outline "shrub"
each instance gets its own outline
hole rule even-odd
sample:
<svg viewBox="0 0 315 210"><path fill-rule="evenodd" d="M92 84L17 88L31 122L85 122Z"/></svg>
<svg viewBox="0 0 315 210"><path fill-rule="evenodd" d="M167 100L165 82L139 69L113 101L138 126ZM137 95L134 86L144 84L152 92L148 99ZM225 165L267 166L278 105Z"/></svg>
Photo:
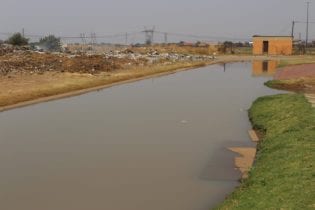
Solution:
<svg viewBox="0 0 315 210"><path fill-rule="evenodd" d="M5 42L12 45L19 46L28 45L28 43L29 39L28 39L21 35L23 34L20 33L17 33L13 34L10 38L9 36L8 40Z"/></svg>
<svg viewBox="0 0 315 210"><path fill-rule="evenodd" d="M39 46L45 50L50 51L61 51L61 39L54 36L54 35L51 35L47 36L43 38L41 38L39 42Z"/></svg>

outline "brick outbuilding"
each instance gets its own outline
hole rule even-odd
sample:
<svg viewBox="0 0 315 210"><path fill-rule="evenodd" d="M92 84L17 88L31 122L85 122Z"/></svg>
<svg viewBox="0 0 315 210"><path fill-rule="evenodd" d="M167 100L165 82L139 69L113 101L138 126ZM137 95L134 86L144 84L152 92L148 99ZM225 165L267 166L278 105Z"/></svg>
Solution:
<svg viewBox="0 0 315 210"><path fill-rule="evenodd" d="M261 55L265 54L272 55L292 55L293 49L293 37L289 36L264 36L257 35L253 36L253 54L256 55Z"/></svg>

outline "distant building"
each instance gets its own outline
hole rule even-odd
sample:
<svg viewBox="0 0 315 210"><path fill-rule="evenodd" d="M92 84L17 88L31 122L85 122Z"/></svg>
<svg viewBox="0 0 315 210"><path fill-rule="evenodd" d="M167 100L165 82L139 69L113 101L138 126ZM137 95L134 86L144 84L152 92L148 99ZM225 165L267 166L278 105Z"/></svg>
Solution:
<svg viewBox="0 0 315 210"><path fill-rule="evenodd" d="M256 55L261 55L265 54L270 55L292 55L293 49L293 37L289 36L262 36L257 35L253 36L253 54Z"/></svg>

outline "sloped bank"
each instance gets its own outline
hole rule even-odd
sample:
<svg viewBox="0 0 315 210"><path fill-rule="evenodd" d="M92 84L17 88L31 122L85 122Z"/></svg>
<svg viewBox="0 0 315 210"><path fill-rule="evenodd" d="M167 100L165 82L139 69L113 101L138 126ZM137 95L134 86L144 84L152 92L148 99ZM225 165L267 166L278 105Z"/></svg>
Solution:
<svg viewBox="0 0 315 210"><path fill-rule="evenodd" d="M280 95L261 97L254 102L249 112L250 118L255 129L265 132L264 137L258 146L258 151L255 164L251 171L248 179L244 180L239 188L231 195L227 199L218 209L311 209L315 208L315 111L307 101L303 95L295 94Z"/></svg>
<svg viewBox="0 0 315 210"><path fill-rule="evenodd" d="M315 64L302 64L298 65L288 66L279 69L274 77L274 80L269 81L265 84L272 88L288 90L299 92L311 92L309 93L315 92Z"/></svg>

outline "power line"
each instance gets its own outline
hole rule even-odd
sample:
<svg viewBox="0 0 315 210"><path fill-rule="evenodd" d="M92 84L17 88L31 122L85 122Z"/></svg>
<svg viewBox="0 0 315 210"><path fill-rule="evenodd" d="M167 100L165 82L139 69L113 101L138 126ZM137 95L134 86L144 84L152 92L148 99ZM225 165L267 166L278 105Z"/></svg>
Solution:
<svg viewBox="0 0 315 210"><path fill-rule="evenodd" d="M217 40L249 40L246 38L240 38L232 37L216 36L200 35L189 34L179 33L175 33L165 32L155 31L156 33L163 34L167 33L168 35L180 37L185 37L199 39L212 40L210 41Z"/></svg>

